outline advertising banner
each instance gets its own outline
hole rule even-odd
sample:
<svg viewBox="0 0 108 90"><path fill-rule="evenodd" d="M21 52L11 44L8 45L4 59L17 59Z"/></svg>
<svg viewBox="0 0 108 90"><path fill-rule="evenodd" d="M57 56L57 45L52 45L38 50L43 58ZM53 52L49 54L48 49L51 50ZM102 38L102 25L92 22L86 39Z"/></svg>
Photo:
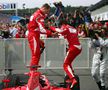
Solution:
<svg viewBox="0 0 108 90"><path fill-rule="evenodd" d="M16 10L17 8L17 4L15 3L0 3L0 10Z"/></svg>

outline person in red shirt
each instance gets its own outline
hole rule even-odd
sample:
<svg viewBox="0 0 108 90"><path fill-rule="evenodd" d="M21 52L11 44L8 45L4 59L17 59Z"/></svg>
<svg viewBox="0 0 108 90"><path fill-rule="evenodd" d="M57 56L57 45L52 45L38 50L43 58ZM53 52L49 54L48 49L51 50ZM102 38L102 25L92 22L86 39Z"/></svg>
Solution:
<svg viewBox="0 0 108 90"><path fill-rule="evenodd" d="M78 31L78 37L81 38L85 38L86 37L86 33L85 33L83 28L82 25L79 25L77 29Z"/></svg>
<svg viewBox="0 0 108 90"><path fill-rule="evenodd" d="M30 20L28 24L28 30L29 32L27 38L28 36L28 40L30 47L32 55L31 61L30 62L30 66L37 65L39 64L40 56L40 48L41 44L40 39L40 34L48 34L46 35L52 34L48 31L47 33L47 30L43 27L45 27L44 24L44 20L49 13L50 11L50 6L47 4L45 4L35 12L34 13L30 18ZM30 70L35 70L32 68L30 68Z"/></svg>
<svg viewBox="0 0 108 90"><path fill-rule="evenodd" d="M72 83L71 87L73 87L77 82L74 75L74 71L72 67L72 63L77 56L81 53L82 48L78 38L78 33L76 29L66 23L65 19L64 21L61 21L61 27L60 28L56 28L52 26L49 28L54 31L55 31L64 36L65 40L66 38L68 42L68 47L69 45L68 49L66 57L65 57L63 66L64 70L69 77L69 80L68 81Z"/></svg>

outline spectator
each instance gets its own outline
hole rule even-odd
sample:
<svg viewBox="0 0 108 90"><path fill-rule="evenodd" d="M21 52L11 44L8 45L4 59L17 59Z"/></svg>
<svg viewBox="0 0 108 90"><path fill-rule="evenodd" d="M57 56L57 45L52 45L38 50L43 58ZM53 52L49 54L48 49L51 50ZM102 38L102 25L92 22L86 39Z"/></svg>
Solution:
<svg viewBox="0 0 108 90"><path fill-rule="evenodd" d="M54 15L57 17L58 20L59 18L63 12L64 11L64 7L62 3L62 2L57 3L55 2L54 4L56 8Z"/></svg>
<svg viewBox="0 0 108 90"><path fill-rule="evenodd" d="M59 24L59 20L61 16L62 15L64 10L64 6L63 6L62 2L57 3L55 2L54 4L56 8L54 15L55 15L55 23L58 28Z"/></svg>
<svg viewBox="0 0 108 90"><path fill-rule="evenodd" d="M10 25L12 26L8 29L10 29L10 34L13 36L11 37L15 37L17 32L18 32L18 28L19 30L18 26L19 27L16 23L15 25Z"/></svg>
<svg viewBox="0 0 108 90"><path fill-rule="evenodd" d="M25 38L26 37L25 34L24 27L20 27L20 30L18 30L15 36L15 38Z"/></svg>
<svg viewBox="0 0 108 90"><path fill-rule="evenodd" d="M4 39L10 38L11 36L9 29L9 26L5 24L3 24L2 27L1 37Z"/></svg>
<svg viewBox="0 0 108 90"><path fill-rule="evenodd" d="M78 31L78 37L81 38L85 38L86 36L86 35L82 27L82 25L79 25L77 29Z"/></svg>
<svg viewBox="0 0 108 90"><path fill-rule="evenodd" d="M89 31L88 38L89 36L92 40L95 36L94 31L94 24L92 22L90 25L89 23L88 29L88 33Z"/></svg>
<svg viewBox="0 0 108 90"><path fill-rule="evenodd" d="M93 22L91 16L90 11L84 11L84 21L87 27L88 27L89 24Z"/></svg>
<svg viewBox="0 0 108 90"><path fill-rule="evenodd" d="M75 10L74 14L75 24L76 29L80 24L84 24L84 20L82 12L81 14L79 10Z"/></svg>

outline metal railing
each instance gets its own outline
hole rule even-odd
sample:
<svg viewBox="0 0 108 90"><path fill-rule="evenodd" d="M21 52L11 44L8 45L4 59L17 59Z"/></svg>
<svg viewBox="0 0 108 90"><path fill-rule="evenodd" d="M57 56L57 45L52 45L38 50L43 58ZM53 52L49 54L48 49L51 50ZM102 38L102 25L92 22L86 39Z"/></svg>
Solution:
<svg viewBox="0 0 108 90"><path fill-rule="evenodd" d="M31 55L27 39L26 38L24 39L14 39L0 40L0 75L2 72L3 74L2 69L7 68L11 68L19 70L27 70L26 68L26 64L27 66L30 62L30 59ZM45 47L46 47L42 55L41 56L40 65L41 65L43 69L62 69L63 62L66 54L66 44L67 44L65 40L64 39L52 38L46 38L48 39L43 39L45 43ZM88 38L84 39L80 39L80 41L82 45L82 51L80 55L76 58L76 61L75 59L73 63L74 68L79 68L77 69L86 68L90 68L91 64L91 57L89 48L88 43L90 39Z"/></svg>

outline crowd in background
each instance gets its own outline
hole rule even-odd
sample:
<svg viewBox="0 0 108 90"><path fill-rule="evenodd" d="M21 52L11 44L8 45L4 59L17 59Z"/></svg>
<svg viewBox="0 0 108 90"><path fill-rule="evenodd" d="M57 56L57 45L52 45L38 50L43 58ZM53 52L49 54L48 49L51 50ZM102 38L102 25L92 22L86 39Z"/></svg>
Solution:
<svg viewBox="0 0 108 90"><path fill-rule="evenodd" d="M54 26L59 27L60 21L64 19L65 20L66 20L68 24L74 27L78 30L78 34L79 38L87 38L85 37L95 38L94 32L95 34L95 32L100 33L102 33L100 34L104 37L108 37L108 22L103 23L98 19L96 22L95 20L93 21L91 17L90 12L86 10L83 11L75 10L75 12L64 13L64 8L62 4L63 3L56 4L55 2L54 4L56 8L55 12L54 14L49 16L45 21L45 26L48 30L49 28L49 27L53 25ZM1 39L6 38L26 38L27 28L27 24L25 25L23 25L19 22L15 24L9 23L5 24L7 23L0 23L0 37Z"/></svg>
<svg viewBox="0 0 108 90"><path fill-rule="evenodd" d="M11 24L7 23L9 24L1 23L0 24L0 37L1 39L14 38L25 38L26 37L25 34L26 30L27 32L27 28L23 26L19 23L15 24Z"/></svg>

